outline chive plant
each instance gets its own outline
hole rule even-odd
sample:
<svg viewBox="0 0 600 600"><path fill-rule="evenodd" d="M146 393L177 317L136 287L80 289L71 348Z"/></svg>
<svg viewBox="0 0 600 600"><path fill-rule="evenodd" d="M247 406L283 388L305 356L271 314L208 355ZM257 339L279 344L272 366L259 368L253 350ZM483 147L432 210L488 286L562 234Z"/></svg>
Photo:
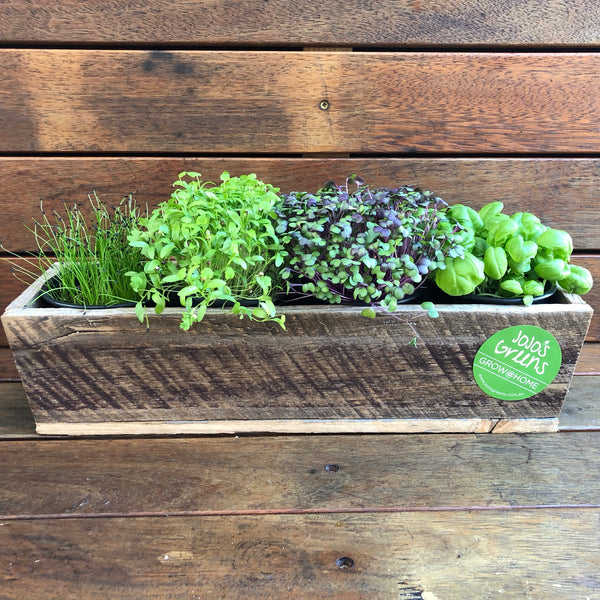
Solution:
<svg viewBox="0 0 600 600"><path fill-rule="evenodd" d="M108 208L95 194L89 196L89 210L85 210L77 203L69 205L65 202L62 212L54 210L49 214L42 207L42 217L28 228L34 236L38 250L38 254L22 263L13 263L13 270L18 278L28 283L41 272L45 274L54 263L58 266L58 272L48 277L45 284L45 293L55 300L73 305L92 306L100 305L109 306L139 299L139 295L134 292L125 273L140 266L140 251L130 247L127 238L131 230L137 226L141 213L132 195L126 196L117 207Z"/></svg>

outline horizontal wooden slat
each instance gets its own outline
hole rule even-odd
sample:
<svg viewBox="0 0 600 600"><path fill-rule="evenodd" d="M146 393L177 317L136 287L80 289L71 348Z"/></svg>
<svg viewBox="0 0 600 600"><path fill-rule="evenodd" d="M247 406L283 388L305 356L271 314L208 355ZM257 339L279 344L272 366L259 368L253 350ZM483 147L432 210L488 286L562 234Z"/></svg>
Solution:
<svg viewBox="0 0 600 600"><path fill-rule="evenodd" d="M538 598L558 600L597 598L600 591L600 538L598 534L599 508L583 510L558 509L513 511L435 512L416 512L397 514L266 515L261 516L42 520L4 522L0 528L0 557L6 573L3 583L4 599L47 598L66 600L85 598L201 598L226 600L235 598L317 600L505 598L509 599ZM163 492L159 481L154 495Z"/></svg>
<svg viewBox="0 0 600 600"><path fill-rule="evenodd" d="M514 435L363 435L357 446L356 436L320 436L222 437L163 439L42 440L2 442L3 470L1 478L0 521L44 516L140 514L170 515L260 512L383 510L413 510L425 506L438 509L481 507L495 508L599 504L600 480L592 477L586 486L581 486L581 479L600 470L600 431L556 435L533 434L520 436L516 447ZM416 473L427 473L418 486L407 487L401 496L397 494L404 482L414 480Z"/></svg>
<svg viewBox="0 0 600 600"><path fill-rule="evenodd" d="M17 381L21 379L16 368L12 352L10 350L7 346L0 346L0 385L5 381ZM1 336L5 337L3 331Z"/></svg>
<svg viewBox="0 0 600 600"><path fill-rule="evenodd" d="M410 152L437 153L595 152L600 144L600 55L591 53L377 53L315 52L147 51L23 50L7 49L0 51L0 128L0 151L87 152L185 152L296 153L319 152L371 153ZM319 108L323 98L329 102L328 111Z"/></svg>
<svg viewBox="0 0 600 600"><path fill-rule="evenodd" d="M4 440L9 439L19 439L36 437L35 426L34 420L21 383L14 383L0 382L0 439Z"/></svg>
<svg viewBox="0 0 600 600"><path fill-rule="evenodd" d="M558 431L558 417L550 418L533 418L492 420L488 419L448 419L444 418L388 420L384 419L358 420L313 420L309 419L295 420L270 419L262 420L226 420L200 424L180 421L162 422L137 421L116 426L114 422L90 423L77 424L41 423L36 426L36 431L44 436L86 436L121 435L134 436L138 435L243 434L256 432L279 434L361 434L377 434L454 433L504 434L509 433L553 433Z"/></svg>
<svg viewBox="0 0 600 600"><path fill-rule="evenodd" d="M576 366L575 375L600 375L600 344L596 343L583 344L584 345Z"/></svg>
<svg viewBox="0 0 600 600"><path fill-rule="evenodd" d="M527 210L539 215L548 225L569 231L578 250L600 249L600 224L597 217L600 208L596 184L600 177L600 159L574 158L495 158L487 159L453 158L234 158L168 158L164 157L66 158L0 158L0 242L13 251L34 249L33 237L24 227L41 217L40 198L47 211L61 207L62 201L87 203L87 195L95 190L107 204L117 204L126 194L136 191L139 202L153 207L168 197L173 189L172 183L182 171L199 171L205 180L219 182L219 175L226 170L235 175L252 172L286 192L293 190L314 191L331 179L341 184L349 174L358 173L372 185L389 186L415 184L433 191L451 204L464 202L477 208L492 200L504 201L506 213Z"/></svg>
<svg viewBox="0 0 600 600"><path fill-rule="evenodd" d="M357 0L344 1L327 0L317 3L307 0L292 2L285 0L248 0L231 4L223 0L184 0L133 2L107 2L103 1L35 3L25 0L0 3L0 37L1 41L31 42L207 44L297 44L338 44L359 46L507 44L511 45L554 44L569 46L599 43L600 12L595 0L579 0L575 3L564 0L522 0L516 3L509 0L465 0L458 3L436 0L424 2L417 0L379 0L376 10L368 3Z"/></svg>
<svg viewBox="0 0 600 600"><path fill-rule="evenodd" d="M571 263L589 269L594 279L594 285L589 293L582 297L595 311L585 340L592 342L600 342L600 256L596 255L578 255L572 257Z"/></svg>

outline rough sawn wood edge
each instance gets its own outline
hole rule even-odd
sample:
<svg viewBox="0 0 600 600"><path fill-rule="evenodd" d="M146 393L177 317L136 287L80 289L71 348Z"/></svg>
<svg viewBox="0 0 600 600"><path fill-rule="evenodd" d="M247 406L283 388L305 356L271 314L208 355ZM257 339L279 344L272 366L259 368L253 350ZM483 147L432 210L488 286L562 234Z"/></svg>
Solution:
<svg viewBox="0 0 600 600"><path fill-rule="evenodd" d="M136 422L58 423L39 423L36 427L37 434L44 435L88 436L119 435L160 435L205 434L269 433L288 434L361 433L542 433L558 431L558 418L526 419L360 419L320 420L236 420L189 422L162 422L158 421Z"/></svg>

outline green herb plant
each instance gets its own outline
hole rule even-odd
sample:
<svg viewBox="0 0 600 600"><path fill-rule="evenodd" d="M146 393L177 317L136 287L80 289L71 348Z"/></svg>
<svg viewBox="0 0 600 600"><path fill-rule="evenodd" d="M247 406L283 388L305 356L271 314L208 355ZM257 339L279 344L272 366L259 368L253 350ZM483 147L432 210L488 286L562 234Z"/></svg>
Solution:
<svg viewBox="0 0 600 600"><path fill-rule="evenodd" d="M316 193L294 192L283 196L279 206L276 231L286 245L288 256L281 277L290 281L292 288L330 303L357 301L370 305L362 313L374 318L376 309L392 312L396 310L398 302L413 294L436 269L445 267L445 257L462 257L463 249L458 242L457 227L446 215L447 204L432 194L415 187L400 187L396 189L371 189L358 176L350 176L342 187L329 182ZM427 308L432 316L436 316L435 309L428 303Z"/></svg>
<svg viewBox="0 0 600 600"><path fill-rule="evenodd" d="M174 296L182 309L181 329L187 330L194 323L202 320L209 306L226 302L233 314L259 321L276 321L284 328L284 315L277 315L272 298L276 285L273 274L283 261L285 252L274 230L275 206L279 199L276 188L257 179L255 174L232 177L224 171L219 185L202 181L198 172L182 172L174 183L175 190L169 199L152 212L129 237L130 245L143 254L143 268L128 273L132 287L142 297L135 307L140 322L146 318L146 304L154 304L154 311L159 315Z"/></svg>
<svg viewBox="0 0 600 600"><path fill-rule="evenodd" d="M42 218L34 221L33 227L26 227L33 233L39 253L24 262L13 263L13 271L20 280L29 283L43 273L47 274L50 267L57 263L58 271L56 276L47 276L44 293L54 299L65 303L84 306L109 306L130 301L137 301L139 297L132 289L125 273L140 266L140 253L130 247L127 238L131 230L137 227L141 212L132 195L126 196L117 207L109 208L95 194L89 195L89 209L75 203L71 205L65 204L62 212L54 210L48 215L41 205Z"/></svg>
<svg viewBox="0 0 600 600"><path fill-rule="evenodd" d="M519 212L510 215L504 214L502 202L491 202L478 211L462 204L452 205L447 213L462 226L462 242L467 251L463 257L447 257L446 268L436 273L436 283L447 295L458 296L475 293L504 298L521 298L525 305L530 305L535 297L543 295L549 286L556 284L568 293L585 294L592 288L592 276L587 269L569 263L574 244L568 232L547 227L533 213Z"/></svg>

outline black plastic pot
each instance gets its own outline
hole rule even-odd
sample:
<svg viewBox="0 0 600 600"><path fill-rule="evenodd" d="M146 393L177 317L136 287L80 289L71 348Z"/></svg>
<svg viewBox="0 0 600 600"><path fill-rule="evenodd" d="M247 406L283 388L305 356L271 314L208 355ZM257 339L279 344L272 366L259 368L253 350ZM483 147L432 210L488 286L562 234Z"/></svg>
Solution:
<svg viewBox="0 0 600 600"><path fill-rule="evenodd" d="M435 301L442 303L486 304L505 305L523 305L523 298L519 297L511 298L500 297L492 294L472 294L461 296L452 296L445 293L438 289L436 293ZM557 290L557 286L553 285L546 290L542 295L534 297L532 303L536 304L550 302Z"/></svg>
<svg viewBox="0 0 600 600"><path fill-rule="evenodd" d="M307 295L300 292L278 293L274 298L275 304L280 306L293 305L330 305L335 306L344 305L368 307L371 306L371 303L354 300L342 300L340 304L334 304L311 295ZM405 296L402 300L397 300L397 304L404 304L415 303L418 301L422 301L427 291L426 286L421 286L415 290L413 294Z"/></svg>
<svg viewBox="0 0 600 600"><path fill-rule="evenodd" d="M43 285L41 299L47 304L54 307L63 308L69 308L89 310L96 310L112 308L122 308L133 307L136 303L135 301L131 301L105 305L86 305L70 303L58 300L52 297L50 290L51 288L60 286L60 278L57 276L51 278Z"/></svg>
<svg viewBox="0 0 600 600"><path fill-rule="evenodd" d="M223 300L217 299L211 303L210 308L230 308L234 306L234 302L227 300ZM238 301L241 306L250 307L255 307L259 305L259 301L252 299L240 299Z"/></svg>
<svg viewBox="0 0 600 600"><path fill-rule="evenodd" d="M210 308L231 308L234 304L231 300L226 300L216 299L210 304ZM182 307L177 292L173 292L168 295L167 307ZM252 299L239 300L240 306L251 307L255 307L259 305L259 301ZM192 300L192 306L198 306L202 301L202 297L194 297Z"/></svg>

